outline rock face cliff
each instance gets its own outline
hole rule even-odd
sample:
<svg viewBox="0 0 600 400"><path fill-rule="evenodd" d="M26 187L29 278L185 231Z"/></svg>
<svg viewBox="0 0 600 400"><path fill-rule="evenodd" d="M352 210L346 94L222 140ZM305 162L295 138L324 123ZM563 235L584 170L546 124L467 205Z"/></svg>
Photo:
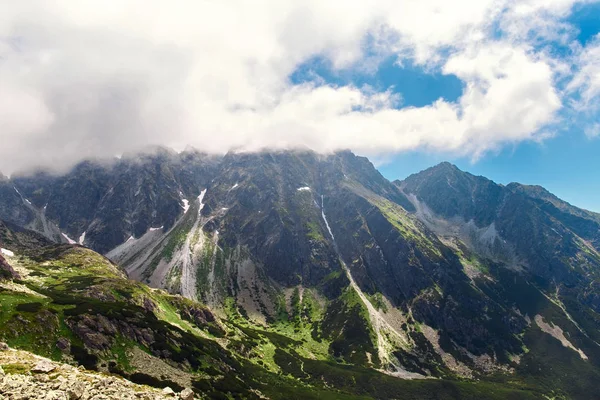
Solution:
<svg viewBox="0 0 600 400"><path fill-rule="evenodd" d="M40 215L66 239L97 250L125 269L130 278L207 305L221 318L259 328L304 344L294 353L274 353L272 363L301 363L303 358L325 359L383 371L404 378L447 377L517 379L524 384L581 398L599 376L600 355L599 272L600 216L569 205L541 188L514 184L504 186L463 172L447 162L398 182L388 182L367 159L345 151L324 156L308 151L272 152L210 156L191 150L178 154L163 148L142 154L126 156L108 165L85 161L63 177L42 174L15 176L1 184L8 196L0 217L29 228ZM70 328L79 333L103 324L92 317L70 322ZM192 320L203 313L189 310L181 314ZM242 345L238 350L252 360L253 353ZM52 238L43 228L37 230Z"/></svg>
<svg viewBox="0 0 600 400"><path fill-rule="evenodd" d="M529 186L513 183L507 186L498 185L483 177L478 177L465 173L448 163L444 163L396 183L409 196L419 210L418 216L442 236L450 230L460 231L464 239L480 251L497 260L512 264L517 268L521 267L544 280L548 286L559 284L570 286L577 285L585 276L596 278L599 258L597 249L600 245L600 215L576 208L557 198L541 187Z"/></svg>

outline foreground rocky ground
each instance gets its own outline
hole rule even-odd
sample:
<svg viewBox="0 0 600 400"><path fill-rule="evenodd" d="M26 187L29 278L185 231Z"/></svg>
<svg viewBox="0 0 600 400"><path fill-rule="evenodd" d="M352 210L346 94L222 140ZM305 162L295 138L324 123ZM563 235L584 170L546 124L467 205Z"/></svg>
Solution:
<svg viewBox="0 0 600 400"><path fill-rule="evenodd" d="M179 393L175 393L171 388L165 388L161 390L133 383L119 377L87 371L81 367L77 368L66 364L56 363L28 352L11 349L4 344L0 342L0 400L40 399L51 400L91 400L126 399L156 400L171 399L192 400L196 398L190 389L186 389Z"/></svg>

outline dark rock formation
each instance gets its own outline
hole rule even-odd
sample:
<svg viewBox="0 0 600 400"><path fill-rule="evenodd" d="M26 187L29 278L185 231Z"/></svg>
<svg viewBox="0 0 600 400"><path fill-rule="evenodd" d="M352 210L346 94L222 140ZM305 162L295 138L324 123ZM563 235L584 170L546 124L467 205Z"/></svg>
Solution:
<svg viewBox="0 0 600 400"><path fill-rule="evenodd" d="M16 279L21 279L20 275L16 272L12 266L8 263L4 257L0 254L0 280L5 279L13 280Z"/></svg>

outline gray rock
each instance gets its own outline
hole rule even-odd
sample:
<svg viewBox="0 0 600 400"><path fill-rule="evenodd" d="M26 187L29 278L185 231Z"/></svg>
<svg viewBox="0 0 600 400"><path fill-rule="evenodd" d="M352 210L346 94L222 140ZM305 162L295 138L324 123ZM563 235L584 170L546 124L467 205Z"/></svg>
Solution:
<svg viewBox="0 0 600 400"><path fill-rule="evenodd" d="M5 351L9 350L9 348L7 344L3 342L0 342L0 351Z"/></svg>
<svg viewBox="0 0 600 400"><path fill-rule="evenodd" d="M56 366L52 363L46 360L40 360L31 370L32 372L41 373L47 373L52 371L56 369Z"/></svg>
<svg viewBox="0 0 600 400"><path fill-rule="evenodd" d="M62 400L65 398L63 393L60 391L50 391L46 394L45 399L48 400Z"/></svg>
<svg viewBox="0 0 600 400"><path fill-rule="evenodd" d="M81 382L75 382L72 386L67 392L69 400L77 400L81 398L84 394L85 390L85 385Z"/></svg>
<svg viewBox="0 0 600 400"><path fill-rule="evenodd" d="M5 259L0 253L0 279L6 278L12 280L21 279L21 277L14 269Z"/></svg>
<svg viewBox="0 0 600 400"><path fill-rule="evenodd" d="M162 390L162 394L166 396L174 396L175 394L175 392L170 387L166 387Z"/></svg>
<svg viewBox="0 0 600 400"><path fill-rule="evenodd" d="M181 400L193 400L194 398L194 393L190 388L186 388L181 392L179 396Z"/></svg>
<svg viewBox="0 0 600 400"><path fill-rule="evenodd" d="M48 382L50 381L50 377L49 379L48 375L42 374L38 374L40 375L36 375L34 379L38 382Z"/></svg>
<svg viewBox="0 0 600 400"><path fill-rule="evenodd" d="M59 338L56 344L56 347L62 351L63 353L67 353L70 352L71 344L69 340L66 338L62 337L60 338Z"/></svg>

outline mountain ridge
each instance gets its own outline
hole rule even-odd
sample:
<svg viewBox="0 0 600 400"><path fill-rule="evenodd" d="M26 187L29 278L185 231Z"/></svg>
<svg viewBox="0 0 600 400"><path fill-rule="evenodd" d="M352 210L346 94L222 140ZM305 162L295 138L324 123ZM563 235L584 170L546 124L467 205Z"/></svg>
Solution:
<svg viewBox="0 0 600 400"><path fill-rule="evenodd" d="M393 183L384 178L367 159L346 151L325 155L303 150L290 152L232 153L216 158L192 151L122 159L109 171L89 163L60 178L19 177L13 182L21 194L8 185L0 186L5 214L17 215L25 209L57 228L65 242L67 236L108 255L134 279L207 305L220 318L284 336L303 344L296 349L300 356L372 369L403 378L517 379L520 383L582 399L597 375L600 361L600 283L599 227L594 214L565 204L539 190L513 185L502 186L444 163ZM300 360L294 353L275 353L272 363L289 356L292 365ZM579 379L563 374L566 365L578 374ZM16 221L21 226L33 225L25 217Z"/></svg>

